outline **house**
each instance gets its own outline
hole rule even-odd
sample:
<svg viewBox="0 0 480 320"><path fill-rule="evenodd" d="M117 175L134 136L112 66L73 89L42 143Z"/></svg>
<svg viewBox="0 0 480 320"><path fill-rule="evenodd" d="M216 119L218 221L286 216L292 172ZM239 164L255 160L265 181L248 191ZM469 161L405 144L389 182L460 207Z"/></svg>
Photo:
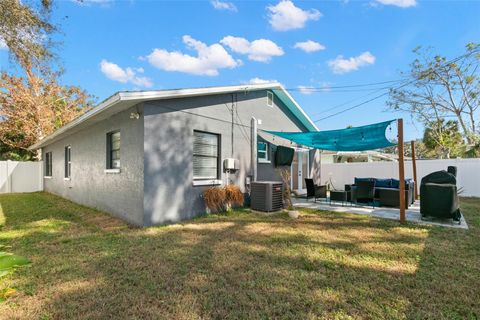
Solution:
<svg viewBox="0 0 480 320"><path fill-rule="evenodd" d="M317 130L316 126L282 86L276 82L267 84L137 92L118 92L89 111L32 146L32 150L40 149L44 163L44 190L81 204L109 212L135 225L144 226L176 222L206 212L201 194L207 187L229 183L237 184L246 193L256 170L258 180L280 180L273 160L275 146L286 142L262 132L262 130L276 130L305 132ZM314 175L319 171L315 164L316 151L298 148L292 167L294 189L303 188L303 177ZM223 159L235 158L238 168L234 173L224 171Z"/></svg>
<svg viewBox="0 0 480 320"><path fill-rule="evenodd" d="M398 155L381 152L373 150L371 151L321 151L321 163L325 164L338 163L370 162L384 161L389 162L398 161Z"/></svg>

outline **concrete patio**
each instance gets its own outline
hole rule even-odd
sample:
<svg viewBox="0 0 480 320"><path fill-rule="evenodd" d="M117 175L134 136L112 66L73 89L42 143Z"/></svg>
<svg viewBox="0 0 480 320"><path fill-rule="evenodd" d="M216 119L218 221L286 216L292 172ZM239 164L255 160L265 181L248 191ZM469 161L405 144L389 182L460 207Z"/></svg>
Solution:
<svg viewBox="0 0 480 320"><path fill-rule="evenodd" d="M399 209L386 207L377 207L373 208L370 206L355 206L348 203L332 202L330 206L329 201L324 200L315 202L311 199L307 201L305 198L294 198L293 203L295 207L329 211L349 213L365 215L394 220L399 220ZM438 219L422 220L420 212L420 201L417 201L406 210L406 220L413 223L463 229L468 229L468 226L463 216L462 216L460 224L456 223L451 220L444 220Z"/></svg>

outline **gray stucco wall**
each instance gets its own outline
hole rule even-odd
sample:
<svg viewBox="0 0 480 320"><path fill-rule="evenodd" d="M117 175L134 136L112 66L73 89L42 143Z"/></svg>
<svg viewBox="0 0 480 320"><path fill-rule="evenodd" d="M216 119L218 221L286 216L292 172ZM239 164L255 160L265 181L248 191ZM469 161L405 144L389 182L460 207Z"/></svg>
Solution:
<svg viewBox="0 0 480 320"><path fill-rule="evenodd" d="M133 108L122 112L51 144L42 149L43 159L46 152L52 152L53 164L53 178L44 178L44 190L56 194L81 204L109 212L130 222L137 225L144 225L143 218L143 123L142 118L137 120L129 118L130 112L138 110ZM106 133L119 129L121 133L121 147L120 152L121 172L113 174L105 173L106 165ZM71 179L68 181L64 179L64 149L66 145L71 145ZM139 110L143 109L139 105Z"/></svg>
<svg viewBox="0 0 480 320"><path fill-rule="evenodd" d="M240 160L240 171L233 175L222 174L221 178L224 184L227 178L245 190L245 179L250 173L250 120L252 115L263 122L257 128L267 130L306 131L302 124L275 98L273 107L267 106L266 90L242 93L217 95L149 102L144 104L144 220L145 225L150 225L174 222L192 217L205 212L203 201L200 196L207 186L193 186L193 130L205 131L221 135L221 159L232 157ZM258 180L279 180L272 162L266 164L258 163ZM236 104L233 121L241 125L235 125L233 129L233 152L231 146L232 122L232 97Z"/></svg>

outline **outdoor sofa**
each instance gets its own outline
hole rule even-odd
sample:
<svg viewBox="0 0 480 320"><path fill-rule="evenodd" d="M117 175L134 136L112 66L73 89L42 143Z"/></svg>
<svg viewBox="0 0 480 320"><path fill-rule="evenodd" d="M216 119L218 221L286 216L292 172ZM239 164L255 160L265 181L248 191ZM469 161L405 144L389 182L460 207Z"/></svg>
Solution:
<svg viewBox="0 0 480 320"><path fill-rule="evenodd" d="M360 185L366 181L373 183L374 187L374 199L379 202L380 206L396 207L400 207L399 198L399 180L389 178L385 179L373 178L359 178L355 177L353 185L345 185L345 190L349 191L356 188L355 186ZM415 199L415 182L411 179L405 179L405 205L407 209L410 205L414 203ZM354 199L348 199L351 200L356 200Z"/></svg>

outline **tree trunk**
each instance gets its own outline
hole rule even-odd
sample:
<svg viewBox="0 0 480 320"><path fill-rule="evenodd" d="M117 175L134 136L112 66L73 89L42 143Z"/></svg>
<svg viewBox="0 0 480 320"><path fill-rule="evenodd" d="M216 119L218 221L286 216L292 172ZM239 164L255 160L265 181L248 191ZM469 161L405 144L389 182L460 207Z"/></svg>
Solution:
<svg viewBox="0 0 480 320"><path fill-rule="evenodd" d="M457 112L456 115L460 125L461 126L464 133L465 139L466 139L468 144L472 144L472 139L470 130L467 127L461 115L461 113Z"/></svg>

